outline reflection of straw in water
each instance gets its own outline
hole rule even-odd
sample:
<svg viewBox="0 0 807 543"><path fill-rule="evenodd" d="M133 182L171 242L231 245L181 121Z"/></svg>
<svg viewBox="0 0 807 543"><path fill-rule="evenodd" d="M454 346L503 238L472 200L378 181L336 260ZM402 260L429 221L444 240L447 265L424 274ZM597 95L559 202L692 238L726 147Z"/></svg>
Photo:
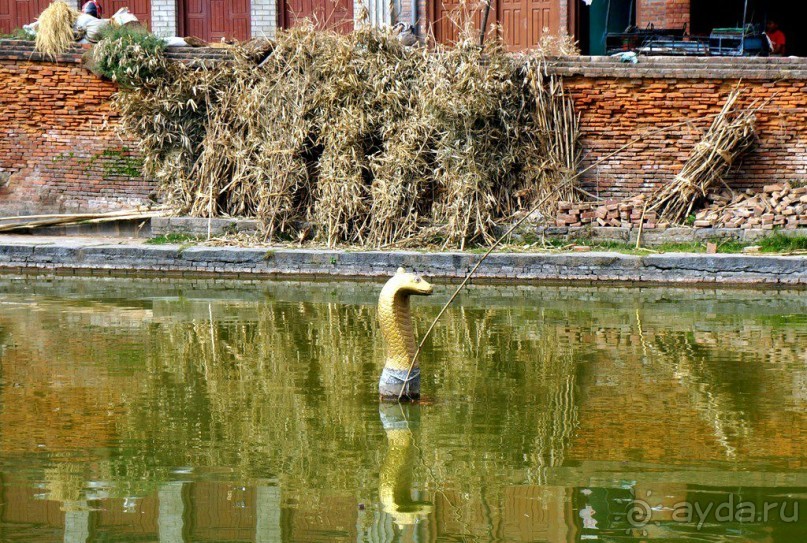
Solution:
<svg viewBox="0 0 807 543"><path fill-rule="evenodd" d="M724 449L726 456L733 459L736 455L737 444L749 436L752 429L742 410L736 408L730 393L721 388L719 380L710 374L708 356L690 342L688 337L677 334L671 337L661 333L656 340L660 355L659 360L672 370L673 374L684 377L683 382L689 385L690 392L693 397L693 406L712 427L715 437Z"/></svg>

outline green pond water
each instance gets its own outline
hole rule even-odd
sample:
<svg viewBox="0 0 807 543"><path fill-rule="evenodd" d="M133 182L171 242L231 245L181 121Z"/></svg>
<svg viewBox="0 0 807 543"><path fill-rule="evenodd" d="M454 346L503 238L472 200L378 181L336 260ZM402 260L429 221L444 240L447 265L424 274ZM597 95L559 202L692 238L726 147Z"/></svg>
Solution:
<svg viewBox="0 0 807 543"><path fill-rule="evenodd" d="M304 541L677 541L804 542L807 534L807 292L652 288L474 287L461 296L435 330L422 355L424 403L380 407L375 392L384 354L374 308L382 284L61 279L0 276L0 542L198 541L237 542ZM437 286L435 296L412 299L416 325L421 335L454 288Z"/></svg>

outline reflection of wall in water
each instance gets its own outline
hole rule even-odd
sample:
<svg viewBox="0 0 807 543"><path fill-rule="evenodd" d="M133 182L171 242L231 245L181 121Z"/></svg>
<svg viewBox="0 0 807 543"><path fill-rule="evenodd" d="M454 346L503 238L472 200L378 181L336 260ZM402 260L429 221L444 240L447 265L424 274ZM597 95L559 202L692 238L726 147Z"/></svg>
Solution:
<svg viewBox="0 0 807 543"><path fill-rule="evenodd" d="M727 458L713 427L715 419L746 432L754 455L801 458L804 397L793 393L804 366L803 352L794 350L803 334L748 315L692 330L707 319L697 304L685 315L671 309L642 308L641 333L633 309L616 305L598 306L595 299L579 301L548 300L541 310L517 305L495 308L470 304L451 311L429 345L424 360L437 401L422 418L424 470L417 475L446 489L434 495L436 525L428 529L443 533L550 533L550 519L562 514L567 483L559 479L578 461L598 459L664 461L674 451L691 461ZM10 319L0 314L0 324L28 342L7 350L2 364L6 380L20 382L29 391L60 377L59 394L47 389L36 414L14 414L27 400L9 387L2 389L0 440L4 455L30 452L36 441L24 426L50 428L47 443L96 452L112 441L146 439L150 447L142 456L128 451L113 458L96 458L95 473L81 473L78 478L112 480L123 490L134 481L163 484L171 475L151 467L143 458L156 458L165 465L234 466L233 478L247 481L260 474L277 473L287 507L279 518L283 533L314 541L330 530L345 540L354 540L361 520L357 496L371 497L375 491L374 471L381 462L385 440L382 430L367 425L366 403L372 404L381 351L372 307L336 303L160 301L151 320L136 313L125 335L130 338L123 355L114 329L94 326L105 306L89 321L78 313L66 318L62 313ZM212 517L230 533L244 535L258 525L254 489L247 487L244 511L234 507L228 485L205 489L195 482L184 492L217 494L204 508L220 508ZM84 415L85 432L61 426L48 417L64 400ZM749 373L742 381L721 369L720 352L742 352ZM475 458L454 458L438 445L442 436L455 434ZM766 395L748 418L735 418L749 391ZM421 327L432 319L438 306L417 305L414 313ZM109 369L90 364L91 358L121 360L127 364ZM108 527L110 512L93 512L89 521ZM346 458L320 449L320 443L332 443L335 450L357 451ZM156 503L151 489L141 489L140 507ZM500 427L500 433L474 432L476 426ZM525 481L550 481L551 487L519 485ZM41 470L58 483L67 475ZM55 347L63 347L60 362L49 355ZM194 516L201 497L185 505ZM156 524L157 510L142 518ZM768 401L782 403L783 409L772 410ZM518 522L526 510L534 520ZM503 410L497 405L530 406Z"/></svg>
<svg viewBox="0 0 807 543"><path fill-rule="evenodd" d="M44 499L36 495L36 489L20 485L21 481L0 479L0 496L4 498L0 510L0 534L14 540L22 536L27 540L43 539L55 530L64 531L64 541L85 541L79 536L92 532L96 539L118 540L130 537L136 538L145 537L167 543L178 543L184 541L254 541L258 543L280 541L282 512L279 487L273 486L242 487L227 483L192 483L170 482L161 486L150 495L134 499L135 507L127 509L123 499L58 501ZM333 521L341 514L340 522L351 523L344 513L355 510L355 503L340 499L333 515L328 520ZM326 522L322 527L327 530L333 529L338 525ZM298 531L304 537L306 529ZM346 535L352 533L352 528L347 530Z"/></svg>

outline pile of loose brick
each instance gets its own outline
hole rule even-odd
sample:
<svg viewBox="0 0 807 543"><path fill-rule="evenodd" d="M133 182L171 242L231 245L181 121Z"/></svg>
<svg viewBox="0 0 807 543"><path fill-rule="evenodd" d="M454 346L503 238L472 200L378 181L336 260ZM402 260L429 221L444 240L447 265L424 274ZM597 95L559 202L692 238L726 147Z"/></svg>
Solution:
<svg viewBox="0 0 807 543"><path fill-rule="evenodd" d="M608 227L637 228L643 224L643 229L663 229L670 225L665 222L659 222L657 212L645 211L646 201L644 194L625 200L607 200L603 202L559 202L556 226L575 227L590 225Z"/></svg>
<svg viewBox="0 0 807 543"><path fill-rule="evenodd" d="M702 228L750 228L773 229L778 227L788 229L807 227L807 186L795 187L788 183L765 185L761 193L749 189L744 192L735 192L727 190L707 196L707 206L696 212L694 226ZM644 229L665 229L670 223L660 221L656 212L645 211L646 197L641 195L625 200L608 200L604 202L559 202L556 226L577 227L589 225L607 227L638 228L642 223Z"/></svg>
<svg viewBox="0 0 807 543"><path fill-rule="evenodd" d="M756 193L750 190L739 193L733 193L727 190L708 196L709 205L697 213L694 225L698 227L751 228L772 229L776 228L793 229L807 226L807 187L794 187L789 183L765 185L763 191Z"/></svg>

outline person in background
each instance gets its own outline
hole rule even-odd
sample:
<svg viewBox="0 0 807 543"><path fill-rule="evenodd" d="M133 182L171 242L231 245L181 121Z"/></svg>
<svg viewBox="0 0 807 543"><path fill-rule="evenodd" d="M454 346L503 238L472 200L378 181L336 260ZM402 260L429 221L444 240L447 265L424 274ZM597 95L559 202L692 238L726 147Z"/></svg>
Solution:
<svg viewBox="0 0 807 543"><path fill-rule="evenodd" d="M82 11L83 13L91 15L99 19L102 18L102 10L101 6L99 2L95 0L90 0L83 4Z"/></svg>
<svg viewBox="0 0 807 543"><path fill-rule="evenodd" d="M780 56L785 56L785 47L786 41L785 34L779 29L777 21L773 19L769 19L766 25L766 29L765 33L769 43L771 55Z"/></svg>

